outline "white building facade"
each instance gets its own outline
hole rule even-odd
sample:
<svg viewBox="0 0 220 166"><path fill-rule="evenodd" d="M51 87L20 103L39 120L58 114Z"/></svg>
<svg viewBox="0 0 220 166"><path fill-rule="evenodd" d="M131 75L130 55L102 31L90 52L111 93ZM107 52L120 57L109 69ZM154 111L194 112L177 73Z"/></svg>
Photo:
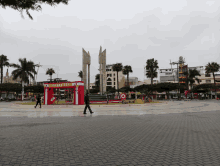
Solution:
<svg viewBox="0 0 220 166"><path fill-rule="evenodd" d="M160 73L159 72L160 76L160 81L161 83L168 82L178 82L178 78L177 69L168 68L166 69L159 69Z"/></svg>
<svg viewBox="0 0 220 166"><path fill-rule="evenodd" d="M106 80L107 84L106 82L106 87L111 86L111 87L115 87L115 89L118 89L117 84L117 72L115 71L113 71L112 66L114 65L106 65L106 78L107 78ZM118 71L118 73L119 89L123 87L124 87L125 81L125 77L122 72L121 70L119 73Z"/></svg>

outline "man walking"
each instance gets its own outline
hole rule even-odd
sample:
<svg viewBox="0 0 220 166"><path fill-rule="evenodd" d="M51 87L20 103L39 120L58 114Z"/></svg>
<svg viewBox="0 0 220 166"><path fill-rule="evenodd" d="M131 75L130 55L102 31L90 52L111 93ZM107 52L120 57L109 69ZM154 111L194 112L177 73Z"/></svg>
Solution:
<svg viewBox="0 0 220 166"><path fill-rule="evenodd" d="M86 95L84 98L85 105L84 114L86 114L86 109L88 108L91 114L95 112L92 112L92 111L89 104L89 97L87 92Z"/></svg>
<svg viewBox="0 0 220 166"><path fill-rule="evenodd" d="M41 107L41 98L39 93L37 97L37 102L35 108L36 108L39 102L40 105L40 109Z"/></svg>

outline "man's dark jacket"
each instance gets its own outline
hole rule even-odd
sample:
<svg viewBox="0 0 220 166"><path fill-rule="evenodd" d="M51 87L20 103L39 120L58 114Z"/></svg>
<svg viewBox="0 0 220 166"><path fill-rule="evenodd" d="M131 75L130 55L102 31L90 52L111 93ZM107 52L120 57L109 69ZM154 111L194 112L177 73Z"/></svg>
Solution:
<svg viewBox="0 0 220 166"><path fill-rule="evenodd" d="M41 101L41 96L39 95L38 94L37 101Z"/></svg>
<svg viewBox="0 0 220 166"><path fill-rule="evenodd" d="M89 103L89 96L87 94L84 98L85 104L88 105Z"/></svg>

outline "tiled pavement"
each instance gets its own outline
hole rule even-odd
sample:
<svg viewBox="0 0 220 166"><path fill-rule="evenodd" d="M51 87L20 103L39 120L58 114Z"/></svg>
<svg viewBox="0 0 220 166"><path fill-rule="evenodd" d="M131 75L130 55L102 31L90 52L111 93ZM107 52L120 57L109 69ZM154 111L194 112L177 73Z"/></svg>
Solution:
<svg viewBox="0 0 220 166"><path fill-rule="evenodd" d="M218 101L201 101L183 102L185 101L165 102L151 105L112 107L106 107L92 106L95 113L84 116L81 114L83 107L51 108L44 106L41 110L28 106L15 107L12 102L11 104L0 103L0 165L40 165L115 165L159 165L163 166L178 165L220 165L220 105Z"/></svg>

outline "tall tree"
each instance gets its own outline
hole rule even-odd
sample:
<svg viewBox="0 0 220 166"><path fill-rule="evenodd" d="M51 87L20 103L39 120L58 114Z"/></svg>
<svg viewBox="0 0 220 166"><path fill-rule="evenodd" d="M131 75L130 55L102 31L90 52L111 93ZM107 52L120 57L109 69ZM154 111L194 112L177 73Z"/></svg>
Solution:
<svg viewBox="0 0 220 166"><path fill-rule="evenodd" d="M0 0L0 6L5 9L7 7L9 7L20 12L22 17L23 17L23 10L26 10L26 12L30 19L33 19L30 13L29 12L30 9L35 11L39 11L43 8L41 8L41 4L48 4L52 6L54 6L60 3L67 4L71 0Z"/></svg>
<svg viewBox="0 0 220 166"><path fill-rule="evenodd" d="M127 85L125 86L129 86L129 73L132 72L133 72L132 69L132 67L128 65L127 65L123 67L123 74L126 75L127 75Z"/></svg>
<svg viewBox="0 0 220 166"><path fill-rule="evenodd" d="M81 82L83 77L83 72L81 71L79 72L78 73L78 78L79 76L81 78Z"/></svg>
<svg viewBox="0 0 220 166"><path fill-rule="evenodd" d="M157 60L154 60L154 58L151 59L148 59L146 63L146 76L149 78L151 78L151 85L153 85L153 78L156 78L158 73L157 72L158 67L159 69Z"/></svg>
<svg viewBox="0 0 220 166"><path fill-rule="evenodd" d="M100 74L96 74L95 79L95 85L98 89L100 86Z"/></svg>
<svg viewBox="0 0 220 166"><path fill-rule="evenodd" d="M7 66L8 67L14 67L14 64L9 63L7 58L8 57L2 54L0 57L0 62L1 76L1 85L3 81L3 67Z"/></svg>
<svg viewBox="0 0 220 166"><path fill-rule="evenodd" d="M18 68L13 71L12 72L13 80L15 80L19 77L21 78L22 82L22 101L24 98L24 83L28 83L29 77L30 76L33 80L34 78L33 74L37 74L37 73L34 68L35 65L34 64L32 61L27 61L26 58L22 59L20 58L19 60L20 64L19 66L18 64L14 65L14 67Z"/></svg>
<svg viewBox="0 0 220 166"><path fill-rule="evenodd" d="M110 93L115 93L116 91L115 87L109 86L107 86L106 89L107 94Z"/></svg>
<svg viewBox="0 0 220 166"><path fill-rule="evenodd" d="M215 76L215 72L218 72L220 68L220 65L215 62L211 62L213 63L208 63L205 68L206 74L212 73L213 75L214 81L215 91L215 95L216 93L216 83Z"/></svg>
<svg viewBox="0 0 220 166"><path fill-rule="evenodd" d="M52 82L52 75L56 73L55 72L53 68L48 68L46 72L46 75L50 75L50 82Z"/></svg>
<svg viewBox="0 0 220 166"><path fill-rule="evenodd" d="M112 66L113 71L116 71L117 73L117 84L118 96L119 94L119 87L118 74L119 71L122 71L123 67L121 63L117 63Z"/></svg>
<svg viewBox="0 0 220 166"><path fill-rule="evenodd" d="M164 92L165 90L168 99L169 99L170 93L169 92L178 88L178 84L174 83L168 83L164 82L166 83L159 83L155 85L155 90L158 92Z"/></svg>

